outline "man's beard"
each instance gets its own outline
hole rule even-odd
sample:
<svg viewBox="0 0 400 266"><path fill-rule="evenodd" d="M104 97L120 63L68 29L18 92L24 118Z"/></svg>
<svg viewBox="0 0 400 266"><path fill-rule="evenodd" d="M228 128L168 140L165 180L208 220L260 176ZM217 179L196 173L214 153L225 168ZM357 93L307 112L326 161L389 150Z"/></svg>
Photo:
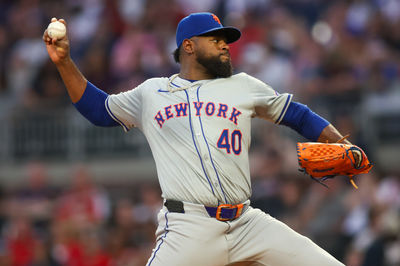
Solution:
<svg viewBox="0 0 400 266"><path fill-rule="evenodd" d="M209 74L215 77L219 77L226 78L232 76L233 70L233 66L232 68L230 57L224 63L221 59L219 55L218 56L208 57L204 56L204 53L198 53L197 58L197 62L200 64L207 70L208 74Z"/></svg>

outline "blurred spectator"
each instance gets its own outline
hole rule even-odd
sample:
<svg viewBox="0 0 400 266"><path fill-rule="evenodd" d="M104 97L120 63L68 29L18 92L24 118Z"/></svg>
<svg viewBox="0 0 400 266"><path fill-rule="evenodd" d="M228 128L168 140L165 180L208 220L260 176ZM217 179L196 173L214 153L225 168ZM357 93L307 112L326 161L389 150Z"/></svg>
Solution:
<svg viewBox="0 0 400 266"><path fill-rule="evenodd" d="M33 85L30 91L24 96L27 96L23 99L25 107L29 110L34 111L46 111L51 109L54 110L65 107L70 105L70 101L65 90L64 86L61 81L59 75L50 62L46 62L38 71L38 75L32 83Z"/></svg>
<svg viewBox="0 0 400 266"><path fill-rule="evenodd" d="M8 227L5 232L7 232L5 237L6 243L6 248L8 256L8 260L11 266L23 266L31 264L35 259L35 252L39 243L40 239L36 236L32 226L31 221L22 213L11 219Z"/></svg>
<svg viewBox="0 0 400 266"><path fill-rule="evenodd" d="M110 213L110 204L108 196L102 188L93 183L91 175L88 169L83 166L79 166L75 170L72 176L72 183L70 188L64 192L56 206L55 215L56 213L55 219L61 221L70 222L80 227L102 224L106 221Z"/></svg>
<svg viewBox="0 0 400 266"><path fill-rule="evenodd" d="M115 208L108 239L108 249L110 252L114 265L144 265L150 255L149 251L150 251L154 242L154 238L155 222L139 223L136 219L141 216L139 212L138 217L134 215L134 209L135 207L129 199L121 199L117 201ZM150 226L152 231L151 235L148 234L148 230L146 230L146 226Z"/></svg>
<svg viewBox="0 0 400 266"><path fill-rule="evenodd" d="M15 192L15 203L19 206L17 209L26 215L32 223L32 225L38 233L45 233L50 221L53 207L53 201L57 192L49 183L49 178L46 167L45 165L39 162L33 162L28 165L26 170L28 175L27 186Z"/></svg>
<svg viewBox="0 0 400 266"><path fill-rule="evenodd" d="M157 189L158 186L153 184L154 185L148 184L144 184L140 189L140 203L136 205L133 211L137 221L140 223L156 222L157 220L155 219L159 211L162 207L163 203L162 202L161 193L160 189Z"/></svg>

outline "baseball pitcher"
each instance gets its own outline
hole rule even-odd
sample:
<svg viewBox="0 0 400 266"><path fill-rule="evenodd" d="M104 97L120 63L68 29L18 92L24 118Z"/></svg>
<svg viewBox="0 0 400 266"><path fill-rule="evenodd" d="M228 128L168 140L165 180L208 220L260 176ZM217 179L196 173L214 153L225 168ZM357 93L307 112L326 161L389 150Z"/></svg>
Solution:
<svg viewBox="0 0 400 266"><path fill-rule="evenodd" d="M245 73L233 74L232 70L229 44L238 40L242 33L234 27L224 27L216 15L204 12L192 14L181 20L177 28L174 58L180 65L180 73L171 76L148 79L134 89L115 95L108 95L85 79L73 62L69 53L69 41L67 35L60 39L50 38L46 30L43 37L49 55L59 71L73 103L79 112L95 125L107 127L120 126L126 131L136 127L143 132L150 146L155 161L164 204L158 215L157 241L148 262L147 266L216 266L237 264L283 266L294 265L315 266L344 265L306 237L301 235L267 214L250 206L251 184L248 153L250 145L251 118L258 117L276 124L289 126L310 140L326 143L337 141L343 137L331 124L304 105L293 101L290 94L279 94L265 83Z"/></svg>

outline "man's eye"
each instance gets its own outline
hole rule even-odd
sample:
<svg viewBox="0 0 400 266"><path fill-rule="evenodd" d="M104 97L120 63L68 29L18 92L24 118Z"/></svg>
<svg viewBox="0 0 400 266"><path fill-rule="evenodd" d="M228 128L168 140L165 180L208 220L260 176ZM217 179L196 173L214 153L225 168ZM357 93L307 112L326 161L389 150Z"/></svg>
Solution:
<svg viewBox="0 0 400 266"><path fill-rule="evenodd" d="M212 40L213 43L218 43L218 40Z"/></svg>

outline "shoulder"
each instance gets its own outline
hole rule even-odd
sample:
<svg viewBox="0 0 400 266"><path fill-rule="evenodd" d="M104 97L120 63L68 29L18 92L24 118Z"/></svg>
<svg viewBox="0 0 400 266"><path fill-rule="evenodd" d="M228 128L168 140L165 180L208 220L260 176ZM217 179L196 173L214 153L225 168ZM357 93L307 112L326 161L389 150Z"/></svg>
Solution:
<svg viewBox="0 0 400 266"><path fill-rule="evenodd" d="M262 81L244 72L241 72L237 74L231 76L232 81L239 83L241 86L245 86L246 88L255 89L272 89L269 85Z"/></svg>
<svg viewBox="0 0 400 266"><path fill-rule="evenodd" d="M239 81L247 81L248 78L251 77L251 76L244 72L240 72L240 73L235 74L230 77L232 80Z"/></svg>
<svg viewBox="0 0 400 266"><path fill-rule="evenodd" d="M250 85L253 84L267 84L262 81L244 72L241 72L237 74L231 76L232 79L236 81L240 81L249 83Z"/></svg>
<svg viewBox="0 0 400 266"><path fill-rule="evenodd" d="M235 74L227 78L221 78L217 79L217 82L222 82L229 85L231 87L245 88L248 87L249 83L249 75L243 72L237 74Z"/></svg>

